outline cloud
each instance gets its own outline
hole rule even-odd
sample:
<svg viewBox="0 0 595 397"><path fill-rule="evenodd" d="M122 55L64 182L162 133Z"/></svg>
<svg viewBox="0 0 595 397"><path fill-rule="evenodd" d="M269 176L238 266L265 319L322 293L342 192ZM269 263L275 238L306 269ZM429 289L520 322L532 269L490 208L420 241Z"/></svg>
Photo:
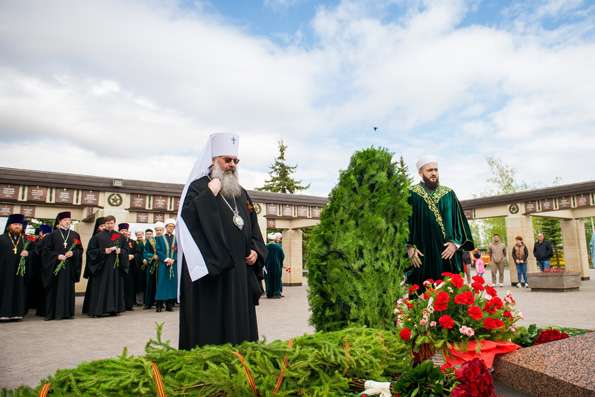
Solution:
<svg viewBox="0 0 595 397"><path fill-rule="evenodd" d="M276 154L276 142L283 138L289 145L289 161L299 165L297 177L312 185L310 194L328 194L354 150L371 145L386 146L406 159L412 170L417 156L431 151L441 157L442 179L466 198L481 190L489 172L484 157L495 156L512 165L527 182L541 183L559 175L566 183L590 178L582 171L593 166L595 111L595 81L590 77L595 69L595 10L584 3L551 1L502 9L501 19L471 24L464 22L481 4L462 1L396 1L361 2L345 0L335 6L319 7L310 24L314 41L305 46L299 36L282 44L272 38L253 35L203 8L180 8L175 1L122 1L82 2L59 0L51 2L11 1L0 3L0 149L5 153L0 164L24 166L61 152L64 156L43 166L54 170L182 183L210 131L233 131L241 134L242 178L248 188L261 185ZM265 7L290 7L294 1L265 1ZM565 148L572 148L571 160Z"/></svg>

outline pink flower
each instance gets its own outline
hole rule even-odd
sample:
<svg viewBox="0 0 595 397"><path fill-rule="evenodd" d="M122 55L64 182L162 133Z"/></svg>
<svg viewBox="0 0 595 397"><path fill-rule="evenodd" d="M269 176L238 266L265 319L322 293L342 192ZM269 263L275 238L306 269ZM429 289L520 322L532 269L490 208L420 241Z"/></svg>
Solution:
<svg viewBox="0 0 595 397"><path fill-rule="evenodd" d="M428 322L425 318L422 318L420 321L420 325L422 326L426 326Z"/></svg>
<svg viewBox="0 0 595 397"><path fill-rule="evenodd" d="M475 335L475 332L473 328L465 326L461 326L459 329L460 333L462 334L470 337Z"/></svg>
<svg viewBox="0 0 595 397"><path fill-rule="evenodd" d="M430 323L430 327L436 327L437 324L436 321L431 321Z"/></svg>

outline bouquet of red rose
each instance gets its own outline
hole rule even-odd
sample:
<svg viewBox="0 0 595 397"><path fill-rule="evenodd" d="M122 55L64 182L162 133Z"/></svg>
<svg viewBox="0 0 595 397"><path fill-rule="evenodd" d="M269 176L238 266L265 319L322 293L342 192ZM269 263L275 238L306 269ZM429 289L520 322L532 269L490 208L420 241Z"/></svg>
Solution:
<svg viewBox="0 0 595 397"><path fill-rule="evenodd" d="M515 301L509 291L502 300L494 288L486 283L482 277L474 276L472 285L466 285L460 274L442 273L443 280L428 280L424 282L425 291L420 293L421 287L415 284L410 287L408 296L398 300L395 311L397 317L396 322L402 339L411 344L414 353L427 348L442 350L447 356L447 350L455 348L465 352L470 344L481 350L481 341L510 341L515 331L515 324L523 315L514 309Z"/></svg>
<svg viewBox="0 0 595 397"><path fill-rule="evenodd" d="M54 276L58 275L59 272L65 267L66 259L63 259L65 260L60 261L58 265L54 270L53 272ZM72 251L74 248L81 245L81 243L79 239L75 239L73 243L68 249L66 252Z"/></svg>
<svg viewBox="0 0 595 397"><path fill-rule="evenodd" d="M114 248L121 248L120 246L120 242L121 234L116 232L113 232L111 236L111 241L115 244L111 247ZM116 255L113 267L115 269L119 267L120 266L120 262L119 255L116 250L112 251L115 255Z"/></svg>

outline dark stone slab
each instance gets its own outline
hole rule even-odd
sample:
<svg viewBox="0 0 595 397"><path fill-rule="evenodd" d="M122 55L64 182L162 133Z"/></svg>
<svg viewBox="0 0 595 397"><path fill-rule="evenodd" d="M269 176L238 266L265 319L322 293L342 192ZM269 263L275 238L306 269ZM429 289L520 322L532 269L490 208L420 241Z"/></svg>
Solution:
<svg viewBox="0 0 595 397"><path fill-rule="evenodd" d="M494 378L498 383L531 396L548 397L590 397L595 396L595 332L584 335L573 337L563 340L522 349L497 358L494 364Z"/></svg>
<svg viewBox="0 0 595 397"><path fill-rule="evenodd" d="M577 272L566 272L537 272L528 274L528 282L532 291L549 291L560 292L576 290L580 289L581 279L581 274Z"/></svg>

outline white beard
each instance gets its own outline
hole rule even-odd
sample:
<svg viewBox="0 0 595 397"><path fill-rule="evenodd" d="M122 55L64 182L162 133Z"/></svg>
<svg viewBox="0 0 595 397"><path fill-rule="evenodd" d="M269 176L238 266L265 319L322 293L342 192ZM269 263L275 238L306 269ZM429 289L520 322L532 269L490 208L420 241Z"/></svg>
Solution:
<svg viewBox="0 0 595 397"><path fill-rule="evenodd" d="M239 183L237 167L235 171L225 171L221 169L218 163L215 163L212 170L211 178L218 178L221 182L221 192L223 196L228 197L240 197L242 190L241 186Z"/></svg>

